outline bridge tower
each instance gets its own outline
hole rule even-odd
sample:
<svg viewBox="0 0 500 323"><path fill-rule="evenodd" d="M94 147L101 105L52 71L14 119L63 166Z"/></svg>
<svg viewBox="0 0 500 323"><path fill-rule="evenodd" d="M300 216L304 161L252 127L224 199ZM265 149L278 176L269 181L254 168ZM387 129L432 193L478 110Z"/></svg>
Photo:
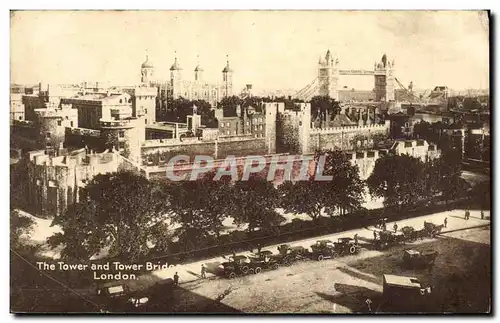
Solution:
<svg viewBox="0 0 500 323"><path fill-rule="evenodd" d="M328 50L324 59L320 57L318 64L318 75L319 91L319 95L324 96L328 96L333 99L338 100L338 91L337 87L339 75L338 64L339 63L337 58L334 60L331 55L330 50Z"/></svg>
<svg viewBox="0 0 500 323"><path fill-rule="evenodd" d="M395 97L395 78L394 59L391 63L388 59L385 53L381 59L380 63L375 63L374 68L374 75L375 101L379 102L382 101L387 102L394 101Z"/></svg>

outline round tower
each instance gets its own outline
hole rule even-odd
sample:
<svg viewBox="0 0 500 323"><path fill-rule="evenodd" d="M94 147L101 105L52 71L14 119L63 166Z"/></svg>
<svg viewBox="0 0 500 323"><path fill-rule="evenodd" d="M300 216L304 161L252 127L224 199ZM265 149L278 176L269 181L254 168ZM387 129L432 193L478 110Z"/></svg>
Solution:
<svg viewBox="0 0 500 323"><path fill-rule="evenodd" d="M142 63L141 68L141 83L147 85L149 85L152 80L153 80L154 74L154 65L149 61L149 57L147 56L146 56L146 60Z"/></svg>
<svg viewBox="0 0 500 323"><path fill-rule="evenodd" d="M142 119L132 117L120 120L111 120L101 119L100 122L101 129L100 131L102 139L106 149L119 151L118 152L123 156L133 162L139 164L141 159L141 146L145 139L145 127Z"/></svg>
<svg viewBox="0 0 500 323"><path fill-rule="evenodd" d="M170 78L173 98L178 98L182 93L181 85L182 83L182 69L178 61L177 57L176 56L173 64L170 69Z"/></svg>

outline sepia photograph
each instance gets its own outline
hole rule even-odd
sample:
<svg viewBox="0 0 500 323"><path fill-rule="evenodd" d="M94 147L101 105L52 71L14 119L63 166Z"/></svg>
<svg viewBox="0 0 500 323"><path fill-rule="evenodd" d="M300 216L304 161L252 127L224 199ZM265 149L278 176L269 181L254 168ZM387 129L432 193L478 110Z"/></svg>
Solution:
<svg viewBox="0 0 500 323"><path fill-rule="evenodd" d="M10 10L10 218L10 313L15 314L243 314L311 314L334 315L425 314L492 314L491 164L490 31L492 14L487 10L63 10Z"/></svg>

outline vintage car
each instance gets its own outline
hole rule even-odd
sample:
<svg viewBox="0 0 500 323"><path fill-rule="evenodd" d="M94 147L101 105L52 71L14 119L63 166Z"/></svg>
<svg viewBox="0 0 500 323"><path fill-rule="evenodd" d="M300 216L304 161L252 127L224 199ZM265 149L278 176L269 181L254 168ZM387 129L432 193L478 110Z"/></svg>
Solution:
<svg viewBox="0 0 500 323"><path fill-rule="evenodd" d="M301 246L297 246L293 247L287 244L283 244L278 247L279 255L276 255L276 259L280 264L285 266L289 266L296 261L304 259L308 257L309 253L307 249Z"/></svg>
<svg viewBox="0 0 500 323"><path fill-rule="evenodd" d="M412 311L422 311L429 302L431 293L431 287L424 287L418 279L414 277L401 276L386 274L383 277L383 294L382 296L384 305L383 306L384 311L395 311L399 310Z"/></svg>
<svg viewBox="0 0 500 323"><path fill-rule="evenodd" d="M359 252L361 248L358 244L356 244L354 239L349 237L342 237L344 238L339 238L337 242L334 243L334 244L336 251L339 255L350 254L354 254L359 253Z"/></svg>
<svg viewBox="0 0 500 323"><path fill-rule="evenodd" d="M427 267L434 264L436 259L439 254L437 251L432 250L420 252L412 249L403 251L403 262L405 266L413 268L418 268Z"/></svg>
<svg viewBox="0 0 500 323"><path fill-rule="evenodd" d="M312 253L310 255L311 258L316 260L321 261L325 259L330 259L338 257L339 255L337 251L334 243L330 240L320 240L311 246Z"/></svg>

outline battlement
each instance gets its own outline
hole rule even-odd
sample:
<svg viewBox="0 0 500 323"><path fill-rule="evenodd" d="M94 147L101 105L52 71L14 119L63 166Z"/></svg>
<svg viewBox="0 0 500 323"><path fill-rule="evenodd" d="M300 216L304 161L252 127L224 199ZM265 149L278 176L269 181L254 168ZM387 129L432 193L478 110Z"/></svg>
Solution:
<svg viewBox="0 0 500 323"><path fill-rule="evenodd" d="M35 125L36 124L32 121L26 120L13 120L13 125L16 126L30 127L34 127Z"/></svg>
<svg viewBox="0 0 500 323"><path fill-rule="evenodd" d="M73 135L83 136L94 137L100 137L100 131L98 130L82 128L73 128L67 127L66 130L67 133Z"/></svg>
<svg viewBox="0 0 500 323"><path fill-rule="evenodd" d="M311 134L318 134L333 133L350 132L368 130L380 130L387 129L389 128L388 124L371 124L373 125L353 126L336 127L326 128L311 128L310 133Z"/></svg>
<svg viewBox="0 0 500 323"><path fill-rule="evenodd" d="M100 122L101 128L131 128L135 126L138 119L136 118L129 118L125 119L117 120L104 119L100 119Z"/></svg>
<svg viewBox="0 0 500 323"><path fill-rule="evenodd" d="M40 118L62 118L66 116L76 116L78 112L77 111L76 109L72 109L64 108L63 109L57 108L46 108L44 109L35 109L34 111L36 115Z"/></svg>

